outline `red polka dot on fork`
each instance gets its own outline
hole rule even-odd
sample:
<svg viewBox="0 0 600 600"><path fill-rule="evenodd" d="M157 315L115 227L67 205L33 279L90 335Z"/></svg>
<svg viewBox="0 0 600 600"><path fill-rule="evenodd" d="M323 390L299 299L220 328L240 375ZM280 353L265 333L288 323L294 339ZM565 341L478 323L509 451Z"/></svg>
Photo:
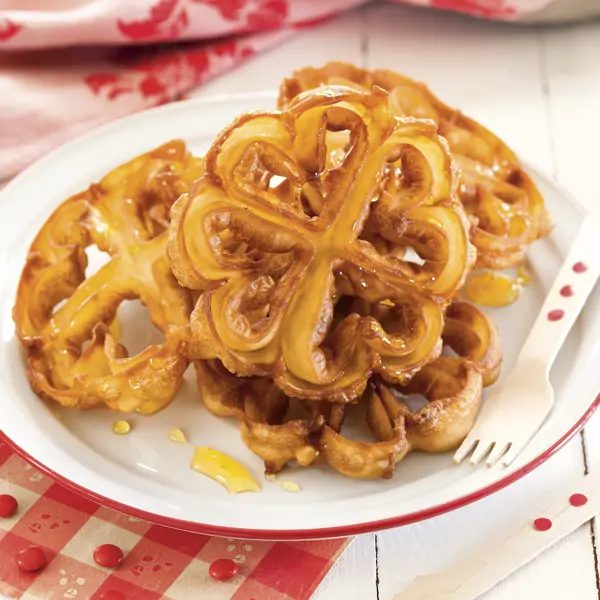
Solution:
<svg viewBox="0 0 600 600"><path fill-rule="evenodd" d="M564 311L561 309L556 309L550 311L547 316L548 320L553 321L558 321L562 319L564 315Z"/></svg>
<svg viewBox="0 0 600 600"><path fill-rule="evenodd" d="M574 291L571 285L566 285L561 288L560 293L563 297L570 297L574 295Z"/></svg>
<svg viewBox="0 0 600 600"><path fill-rule="evenodd" d="M534 528L539 531L545 531L549 530L552 526L552 522L550 519L546 518L537 518L533 523Z"/></svg>
<svg viewBox="0 0 600 600"><path fill-rule="evenodd" d="M570 504L575 507L579 507L584 505L588 502L588 498L584 494L578 493L574 493L576 494L571 495L569 499Z"/></svg>
<svg viewBox="0 0 600 600"><path fill-rule="evenodd" d="M573 265L573 271L576 273L581 273L586 272L588 268L586 264L582 262L578 262Z"/></svg>

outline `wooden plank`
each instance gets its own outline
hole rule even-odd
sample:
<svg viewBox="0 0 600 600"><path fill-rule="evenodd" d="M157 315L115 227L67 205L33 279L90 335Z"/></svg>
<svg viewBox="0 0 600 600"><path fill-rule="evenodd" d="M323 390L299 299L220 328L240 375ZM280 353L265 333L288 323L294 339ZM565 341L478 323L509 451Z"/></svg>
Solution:
<svg viewBox="0 0 600 600"><path fill-rule="evenodd" d="M436 13L395 6L378 6L369 11L367 22L367 66L396 69L425 82L447 102L479 120L506 140L521 156L548 171L552 171L555 163L551 111L548 99L541 34L534 30L476 21L449 14ZM489 498L445 516L379 535L379 590L381 599L389 598L416 574L437 570L472 551L489 538L500 534L504 527L525 515L526 509L536 502L543 505L543 498L575 469L583 469L581 440L577 438L550 462L521 481ZM584 600L597 598L592 550L588 528L582 528L486 595L486 600L572 597Z"/></svg>
<svg viewBox="0 0 600 600"><path fill-rule="evenodd" d="M409 581L418 575L443 569L468 555L491 539L500 538L507 527L524 521L533 506L538 505L543 509L552 493L562 484L568 482L577 457L581 452L580 440L575 438L567 447L535 472L503 490L476 503L440 517L378 535L379 559L380 599L386 600L402 589ZM484 600L529 600L533 598L576 598L580 600L592 600L596 598L594 573L589 531L587 525L553 547L484 596Z"/></svg>
<svg viewBox="0 0 600 600"><path fill-rule="evenodd" d="M543 65L548 77L547 93L549 104L549 115L552 124L554 148L556 156L556 178L585 206L591 210L598 210L600 206L600 193L597 182L598 158L597 141L600 137L600 122L597 113L600 102L600 65L597 60L600 53L600 23L594 22L578 26L546 31L542 35ZM588 464L591 471L600 468L600 418L595 415L586 427L584 438ZM590 535L595 562L596 584L599 591L593 598L600 598L600 578L598 574L598 556L596 541L600 533L598 520L594 519L594 535Z"/></svg>
<svg viewBox="0 0 600 600"><path fill-rule="evenodd" d="M368 534L357 537L327 576L313 596L311 600L349 600L353 599L368 600L377 600L375 575L374 535Z"/></svg>
<svg viewBox="0 0 600 600"><path fill-rule="evenodd" d="M600 208L600 191L598 187L598 140L600 136L600 120L597 115L600 101L600 21L587 24L563 28L553 28L540 33L542 45L542 65L548 76L547 94L549 103L549 116L553 137L554 150L556 155L556 174L558 181L570 190L585 206Z"/></svg>

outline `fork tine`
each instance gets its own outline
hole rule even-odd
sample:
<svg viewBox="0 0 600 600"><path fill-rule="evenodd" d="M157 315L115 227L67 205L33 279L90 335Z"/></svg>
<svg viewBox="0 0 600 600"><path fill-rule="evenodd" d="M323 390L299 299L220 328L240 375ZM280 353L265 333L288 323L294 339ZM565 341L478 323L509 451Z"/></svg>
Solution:
<svg viewBox="0 0 600 600"><path fill-rule="evenodd" d="M473 429L469 435L468 435L460 446L456 451L454 455L453 459L456 464L460 464L468 454L472 451L476 444L480 440L474 435L474 431Z"/></svg>
<svg viewBox="0 0 600 600"><path fill-rule="evenodd" d="M523 435L515 442L513 442L509 451L503 458L502 462L505 467L509 466L529 444L537 432L542 421L541 419L537 427L533 428Z"/></svg>
<svg viewBox="0 0 600 600"><path fill-rule="evenodd" d="M488 441L480 440L474 450L470 460L470 464L476 466L486 456L492 447L494 443L493 441Z"/></svg>
<svg viewBox="0 0 600 600"><path fill-rule="evenodd" d="M513 443L510 449L507 453L502 460L502 464L506 467L510 465L527 445L532 436L532 435L524 438L517 443Z"/></svg>
<svg viewBox="0 0 600 600"><path fill-rule="evenodd" d="M487 459L486 463L488 467L494 466L498 461L512 446L512 442L506 441L502 442L496 442L492 450Z"/></svg>

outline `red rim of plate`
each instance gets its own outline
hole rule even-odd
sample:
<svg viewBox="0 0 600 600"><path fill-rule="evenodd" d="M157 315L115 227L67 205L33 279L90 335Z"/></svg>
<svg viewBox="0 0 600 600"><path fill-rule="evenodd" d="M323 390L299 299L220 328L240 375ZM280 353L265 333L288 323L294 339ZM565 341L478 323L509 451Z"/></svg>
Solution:
<svg viewBox="0 0 600 600"><path fill-rule="evenodd" d="M266 540L308 540L350 536L397 527L428 519L460 508L494 493L515 482L541 465L559 450L578 432L582 429L600 405L600 393L578 421L560 438L546 450L526 464L510 474L489 485L445 503L396 517L345 526L300 530L273 530L232 528L210 525L167 517L144 511L103 496L73 482L49 468L22 449L0 430L0 438L6 441L20 457L30 463L43 473L68 489L99 504L140 519L159 525L205 535L243 539Z"/></svg>

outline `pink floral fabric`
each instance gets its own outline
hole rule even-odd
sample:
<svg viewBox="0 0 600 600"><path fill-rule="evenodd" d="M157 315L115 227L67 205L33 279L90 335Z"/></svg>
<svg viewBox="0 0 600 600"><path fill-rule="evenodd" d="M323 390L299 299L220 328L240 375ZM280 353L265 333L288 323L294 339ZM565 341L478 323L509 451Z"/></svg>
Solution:
<svg viewBox="0 0 600 600"><path fill-rule="evenodd" d="M109 0L9 0L0 6L13 5L15 10L0 10L0 41L5 49L26 49L96 44L117 45L217 38L228 35L239 35L290 26L297 26L306 21L318 20L365 1L361 0L303 0L299 2L291 0L128 0L124 2Z"/></svg>
<svg viewBox="0 0 600 600"><path fill-rule="evenodd" d="M0 179L10 176L52 148L84 131L109 120L152 106L178 99L186 92L254 55L284 40L299 28L309 26L369 0L70 0L0 0ZM508 20L540 8L552 0L394 0L438 9L455 10L482 17ZM195 43L173 44L186 41Z"/></svg>
<svg viewBox="0 0 600 600"><path fill-rule="evenodd" d="M551 4L552 0L391 0L421 6L426 6L437 9L461 12L479 17L500 20L513 20L539 10L548 5Z"/></svg>

